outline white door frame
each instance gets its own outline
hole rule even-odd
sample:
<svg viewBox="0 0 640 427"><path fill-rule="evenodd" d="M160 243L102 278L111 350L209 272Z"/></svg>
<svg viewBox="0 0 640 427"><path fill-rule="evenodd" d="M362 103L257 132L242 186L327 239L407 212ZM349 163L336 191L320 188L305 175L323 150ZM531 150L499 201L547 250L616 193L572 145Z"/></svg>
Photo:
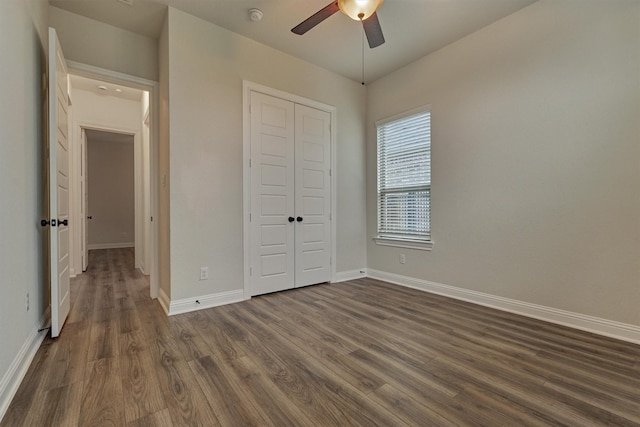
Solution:
<svg viewBox="0 0 640 427"><path fill-rule="evenodd" d="M80 156L80 195L79 199L80 205L80 216L79 221L81 229L80 232L80 261L81 259L80 269L83 273L88 267L88 226L87 222L88 206L88 181L87 172L88 156L87 152L88 144L87 136L85 131L81 129L80 139L76 140L76 144L79 142L81 149L79 154ZM77 170L75 176L78 176Z"/></svg>
<svg viewBox="0 0 640 427"><path fill-rule="evenodd" d="M159 293L158 234L158 224L157 217L159 197L158 192L157 172L158 168L158 151L157 147L158 139L158 82L73 61L67 61L67 66L71 74L89 78L96 79L149 92L150 124L149 128L150 184L150 215L154 219L151 223L151 262L150 273L150 298L158 298ZM92 126L84 126L90 128Z"/></svg>
<svg viewBox="0 0 640 427"><path fill-rule="evenodd" d="M331 157L330 161L331 191L331 207L330 211L331 237L331 282L335 281L336 275L336 205L337 200L336 173L336 143L337 127L336 123L337 115L336 107L249 81L243 79L243 272L243 296L245 300L251 298L250 279L250 256L251 252L250 227L250 211L251 191L250 178L251 174L249 161L251 152L250 100L250 93L253 91L279 98L327 112L331 115Z"/></svg>
<svg viewBox="0 0 640 427"><path fill-rule="evenodd" d="M138 266L139 260L138 250L140 246L144 244L139 233L144 225L139 224L140 221L144 222L144 211L143 206L140 206L144 192L142 188L142 182L138 183L141 178L143 172L141 163L142 159L140 158L142 150L142 133L141 129L132 129L121 127L113 127L105 123L73 121L73 130L74 142L80 141L81 135L83 130L91 130L128 135L134 138L133 142L134 146L133 152L134 158L134 222L135 226L134 239L134 243L136 250L136 256L135 265ZM88 144L86 149L88 153ZM84 160L79 158L80 162Z"/></svg>

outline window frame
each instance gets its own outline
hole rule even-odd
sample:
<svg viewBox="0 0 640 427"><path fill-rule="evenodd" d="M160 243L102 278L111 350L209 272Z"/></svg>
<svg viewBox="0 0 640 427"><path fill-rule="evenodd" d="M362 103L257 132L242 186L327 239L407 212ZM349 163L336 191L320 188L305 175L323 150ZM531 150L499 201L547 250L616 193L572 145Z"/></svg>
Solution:
<svg viewBox="0 0 640 427"><path fill-rule="evenodd" d="M397 247L422 250L431 250L433 247L433 240L431 234L431 223L430 219L431 213L431 168L429 168L429 182L428 187L425 187L429 193L429 213L428 236L413 235L401 236L390 233L381 233L380 228L380 218L381 214L380 205L380 166L379 162L380 142L378 135L378 131L380 127L388 123L393 122L425 112L429 114L429 162L431 158L431 149L432 143L431 136L432 132L431 125L431 115L432 113L430 105L424 105L377 121L375 122L376 130L376 234L373 240L377 245Z"/></svg>

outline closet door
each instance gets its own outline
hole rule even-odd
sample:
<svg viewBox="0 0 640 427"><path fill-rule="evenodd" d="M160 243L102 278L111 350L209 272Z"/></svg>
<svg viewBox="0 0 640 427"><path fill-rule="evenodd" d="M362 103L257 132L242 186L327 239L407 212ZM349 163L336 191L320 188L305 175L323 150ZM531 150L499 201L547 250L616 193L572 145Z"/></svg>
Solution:
<svg viewBox="0 0 640 427"><path fill-rule="evenodd" d="M330 113L297 104L295 108L295 210L296 214L295 247L295 286L298 287L330 281L331 276L330 213L331 208L330 199L330 148L331 140Z"/></svg>
<svg viewBox="0 0 640 427"><path fill-rule="evenodd" d="M256 295L293 288L295 284L295 245L294 238L295 222L289 220L295 212L294 199L294 164L295 160L294 133L295 129L294 116L294 103L255 92L251 92L251 206L250 210L251 274L251 294Z"/></svg>

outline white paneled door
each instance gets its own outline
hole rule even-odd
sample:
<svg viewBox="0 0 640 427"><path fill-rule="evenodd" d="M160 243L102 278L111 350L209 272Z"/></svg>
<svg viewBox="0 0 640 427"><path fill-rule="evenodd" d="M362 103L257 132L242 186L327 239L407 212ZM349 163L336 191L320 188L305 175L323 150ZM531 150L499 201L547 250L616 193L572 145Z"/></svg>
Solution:
<svg viewBox="0 0 640 427"><path fill-rule="evenodd" d="M49 169L49 205L51 308L51 337L57 337L60 333L70 309L69 262L69 181L68 106L68 82L66 64L55 30L49 28L49 139L48 143Z"/></svg>
<svg viewBox="0 0 640 427"><path fill-rule="evenodd" d="M329 281L331 276L330 223L330 140L330 113L302 105L295 104L295 201L296 219L295 242L295 268L296 286L302 286Z"/></svg>
<svg viewBox="0 0 640 427"><path fill-rule="evenodd" d="M292 288L295 284L294 222L290 220L295 212L294 187L294 104L290 102L258 93L252 91L251 96L251 222L251 279L252 295L262 294Z"/></svg>
<svg viewBox="0 0 640 427"><path fill-rule="evenodd" d="M330 211L330 114L326 112L260 93L252 91L250 101L251 156L250 161L251 196L250 219L250 256L251 294L256 295L329 281L331 276Z"/></svg>

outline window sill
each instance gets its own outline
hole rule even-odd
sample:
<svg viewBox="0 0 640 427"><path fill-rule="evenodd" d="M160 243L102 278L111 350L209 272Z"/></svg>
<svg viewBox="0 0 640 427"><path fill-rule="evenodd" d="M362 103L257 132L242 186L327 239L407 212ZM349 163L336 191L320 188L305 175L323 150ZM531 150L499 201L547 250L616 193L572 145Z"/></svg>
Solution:
<svg viewBox="0 0 640 427"><path fill-rule="evenodd" d="M373 238L374 242L378 245L396 247L430 251L433 247L433 241L429 241L412 239L403 239L399 238L383 237L378 236Z"/></svg>

